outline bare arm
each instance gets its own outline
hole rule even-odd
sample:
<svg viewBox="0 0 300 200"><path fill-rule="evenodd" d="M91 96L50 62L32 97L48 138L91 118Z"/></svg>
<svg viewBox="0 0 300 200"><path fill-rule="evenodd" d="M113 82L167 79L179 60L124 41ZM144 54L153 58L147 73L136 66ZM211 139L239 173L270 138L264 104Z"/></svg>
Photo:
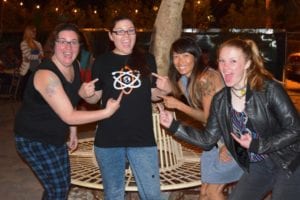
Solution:
<svg viewBox="0 0 300 200"><path fill-rule="evenodd" d="M110 99L107 104L106 108L101 110L91 111L78 111L74 109L71 103L62 86L61 82L56 75L52 72L48 70L40 70L36 72L34 79L34 86L39 92L45 100L54 111L65 123L73 125L88 123L100 120L106 118L110 117L119 107L122 96L122 93L117 100Z"/></svg>
<svg viewBox="0 0 300 200"><path fill-rule="evenodd" d="M206 123L206 121L207 117L205 116L203 111L199 109L194 108L186 104L172 96L162 96L164 105L168 108L171 109L176 109L182 112L195 119L204 123Z"/></svg>
<svg viewBox="0 0 300 200"><path fill-rule="evenodd" d="M217 72L212 71L207 71L198 81L198 83L196 83L200 85L201 94L202 100L201 98L203 109L193 107L184 103L177 99L171 96L168 96L162 97L164 100L164 104L167 108L176 109L199 121L200 121L205 124L206 124L209 113L211 102L213 97L216 92L220 90L223 86L223 82L222 79Z"/></svg>
<svg viewBox="0 0 300 200"><path fill-rule="evenodd" d="M75 151L78 145L77 129L77 127L75 126L70 126L70 134L68 144L67 142L68 148L69 148L71 152Z"/></svg>

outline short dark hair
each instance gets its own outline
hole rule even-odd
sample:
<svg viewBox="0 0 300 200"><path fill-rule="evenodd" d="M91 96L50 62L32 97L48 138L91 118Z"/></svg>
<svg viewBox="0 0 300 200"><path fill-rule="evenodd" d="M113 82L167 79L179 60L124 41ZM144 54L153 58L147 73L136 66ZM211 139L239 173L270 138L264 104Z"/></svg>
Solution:
<svg viewBox="0 0 300 200"><path fill-rule="evenodd" d="M49 41L50 48L53 52L54 50L55 42L58 38L59 33L63 31L74 31L78 36L79 43L81 40L81 35L80 30L76 24L70 23L61 23L56 26L50 35L48 39Z"/></svg>
<svg viewBox="0 0 300 200"><path fill-rule="evenodd" d="M130 17L126 16L118 15L120 16L117 16L113 19L111 24L109 28L110 33L111 32L117 23L118 22L122 20L128 20L132 22L133 25L134 23Z"/></svg>

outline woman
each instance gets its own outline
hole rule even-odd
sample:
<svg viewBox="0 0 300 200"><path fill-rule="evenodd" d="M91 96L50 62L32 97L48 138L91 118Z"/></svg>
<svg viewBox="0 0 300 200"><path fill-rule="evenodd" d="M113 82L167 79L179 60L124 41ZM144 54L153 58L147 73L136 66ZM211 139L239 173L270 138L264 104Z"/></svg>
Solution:
<svg viewBox="0 0 300 200"><path fill-rule="evenodd" d="M22 77L22 82L20 90L20 95L21 99L23 99L23 95L28 79L30 76L33 70L35 70L38 65L39 65L41 61L44 56L42 46L36 39L36 35L37 31L35 26L33 25L27 25L25 28L23 35L23 39L20 45L20 47L22 54L22 60L20 68L20 74Z"/></svg>
<svg viewBox="0 0 300 200"><path fill-rule="evenodd" d="M111 99L107 102L107 106L104 110L90 111L76 111L75 107L78 103L81 97L85 99L91 98L94 94L94 84L97 80L85 84L80 89L80 75L78 62L74 61L78 54L80 41L79 34L79 29L74 24L59 24L53 32L55 40L51 42L54 49L54 54L50 60L46 59L42 62L37 70L33 72L29 79L24 95L24 100L22 105L16 116L14 129L16 145L17 150L26 161L35 173L45 189L42 199L53 199L62 200L67 199L68 192L70 185L70 166L68 156L68 149L65 143L68 136L71 137L68 146L72 152L77 146L77 130L74 125L87 123L110 117L118 108L121 99L121 95L117 101Z"/></svg>
<svg viewBox="0 0 300 200"><path fill-rule="evenodd" d="M30 69L29 73L35 69L40 63L42 58L43 58L43 51L42 46L36 39L36 35L37 31L35 26L31 25L29 25L25 27L25 28L23 36L23 40L20 45L20 47L22 54L22 62L20 70L20 75L25 76L28 72Z"/></svg>
<svg viewBox="0 0 300 200"><path fill-rule="evenodd" d="M100 121L97 128L94 146L97 161L99 165L103 180L104 192L104 199L109 200L124 199L125 182L124 177L126 163L128 162L133 172L139 193L141 199L146 200L161 199L160 194L160 185L157 149L153 131L152 118L152 106L151 99L157 100L155 84L150 72L156 72L156 65L154 57L148 53L144 53L135 47L136 37L136 31L133 22L128 17L117 17L113 22L108 34L110 39L114 45L114 49L96 58L92 70L92 78L100 78L96 85L96 93L89 103L97 103L101 98L101 105L106 103L109 96L118 96L120 92L124 93L120 109L111 118Z"/></svg>
<svg viewBox="0 0 300 200"><path fill-rule="evenodd" d="M184 126L172 119L172 115L161 108L161 124L168 128L177 137L193 143L205 148L209 148L215 145L222 135L227 148L236 161L245 171L229 198L232 200L245 200L262 199L268 192L272 191L272 199L275 200L287 199L291 200L299 198L300 192L299 188L300 182L300 143L299 139L300 131L300 121L299 114L286 92L280 83L273 79L273 77L264 67L263 62L256 45L252 40L232 39L222 44L219 48L218 57L218 64L225 83L226 87L214 96L208 121L205 131L198 131Z"/></svg>
<svg viewBox="0 0 300 200"><path fill-rule="evenodd" d="M167 96L163 97L163 102L166 107L170 109L176 109L201 122L205 125L206 124L212 99L215 93L224 87L222 78L219 72L207 66L204 66L201 57L201 50L193 38L183 37L178 39L171 45L170 58L171 61L168 76L171 84L174 97L172 96ZM225 146L219 140L218 147L214 147L209 151L204 151L201 156L201 179L202 183L201 187L200 200L221 200L225 199L224 192L224 188L227 183L231 183L237 181L242 174L242 171L228 153ZM184 95L188 103L187 105L184 102L180 101L181 95Z"/></svg>

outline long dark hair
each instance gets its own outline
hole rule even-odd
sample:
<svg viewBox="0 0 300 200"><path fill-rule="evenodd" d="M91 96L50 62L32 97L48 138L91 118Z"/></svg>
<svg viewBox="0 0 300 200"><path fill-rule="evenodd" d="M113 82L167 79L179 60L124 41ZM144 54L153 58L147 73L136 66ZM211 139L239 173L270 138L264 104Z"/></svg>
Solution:
<svg viewBox="0 0 300 200"><path fill-rule="evenodd" d="M178 82L181 76L181 75L177 70L173 62L173 53L189 53L193 55L194 57L194 66L192 70L191 76L189 77L188 84L188 89L190 97L190 103L191 101L193 107L200 108L202 108L202 104L201 99L199 96L201 96L200 91L199 84L197 84L197 80L199 80L199 77L205 69L202 58L201 57L202 52L200 47L199 46L196 42L194 38L188 37L182 37L178 39L172 44L170 51L170 65L169 69L168 76L172 84L173 91L173 95L178 98L182 95L182 93L179 87Z"/></svg>
<svg viewBox="0 0 300 200"><path fill-rule="evenodd" d="M152 73L151 72L150 68L147 62L146 56L147 52L142 48L137 46L135 42L135 44L131 54L130 54L128 59L126 63L131 69L140 71L142 77L147 76L148 76ZM129 17L125 16L118 16L114 18L110 27L108 28L111 34L116 24L120 21L124 20L128 20L132 22L133 25L134 23Z"/></svg>

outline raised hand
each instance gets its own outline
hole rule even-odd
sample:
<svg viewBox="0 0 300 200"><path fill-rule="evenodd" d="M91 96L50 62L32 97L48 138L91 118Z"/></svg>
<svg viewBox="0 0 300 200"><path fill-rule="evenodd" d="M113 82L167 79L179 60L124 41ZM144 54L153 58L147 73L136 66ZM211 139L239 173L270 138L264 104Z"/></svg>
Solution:
<svg viewBox="0 0 300 200"><path fill-rule="evenodd" d="M158 103L157 105L159 109L160 115L160 124L167 128L169 128L170 127L172 122L174 118L172 112L169 111L164 109L164 106L162 104Z"/></svg>
<svg viewBox="0 0 300 200"><path fill-rule="evenodd" d="M155 73L152 73L153 76L157 78L156 83L156 87L161 90L165 92L167 94L172 92L172 88L171 83L168 77L169 76L162 76Z"/></svg>
<svg viewBox="0 0 300 200"><path fill-rule="evenodd" d="M231 134L234 139L235 140L243 147L247 149L249 149L251 141L252 141L252 136L248 133L241 135L239 136L241 137L237 137L234 133L231 133Z"/></svg>
<svg viewBox="0 0 300 200"><path fill-rule="evenodd" d="M89 98L93 96L94 96L95 92L95 84L99 79L97 78L89 82L84 82L81 86L79 90L79 95L83 98Z"/></svg>
<svg viewBox="0 0 300 200"><path fill-rule="evenodd" d="M120 106L120 103L123 96L123 92L121 91L120 95L118 96L117 100L116 100L112 98L108 99L105 110L106 110L108 114L108 118L109 117L117 111Z"/></svg>

